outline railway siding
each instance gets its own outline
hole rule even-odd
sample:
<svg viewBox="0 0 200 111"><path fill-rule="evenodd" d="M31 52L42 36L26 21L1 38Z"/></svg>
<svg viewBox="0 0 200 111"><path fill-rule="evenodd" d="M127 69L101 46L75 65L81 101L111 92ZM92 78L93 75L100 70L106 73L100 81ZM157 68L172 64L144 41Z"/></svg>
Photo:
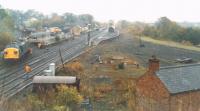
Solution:
<svg viewBox="0 0 200 111"><path fill-rule="evenodd" d="M45 55L41 55L39 59L39 57L29 62L33 68L33 71L29 74L32 76L28 79L22 79L25 74L21 68L18 70L11 72L10 75L2 76L0 76L0 80L2 84L0 86L1 92L0 90L0 95L5 98L9 98L13 96L18 93L25 88L31 85L32 81L32 77L33 77L36 75L41 75L43 70L47 68L49 63L55 62L57 65L61 63L60 58L57 53L56 53L52 51L52 52L47 53L45 57ZM85 52L85 50L87 47L88 46L84 43L88 42L84 39L73 45L76 46L69 49L65 49L65 47L63 47L62 54L62 56L65 60L65 62L69 62L69 61ZM94 37L92 38L96 38L100 36L106 36L102 32L100 33L92 36ZM110 39L110 37L107 38ZM9 76L12 75L14 76Z"/></svg>

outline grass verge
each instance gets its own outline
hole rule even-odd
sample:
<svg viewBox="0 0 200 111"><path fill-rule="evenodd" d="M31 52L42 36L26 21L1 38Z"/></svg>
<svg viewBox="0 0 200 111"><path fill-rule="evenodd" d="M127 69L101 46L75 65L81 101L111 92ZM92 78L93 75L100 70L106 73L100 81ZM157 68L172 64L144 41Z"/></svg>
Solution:
<svg viewBox="0 0 200 111"><path fill-rule="evenodd" d="M189 50L196 51L200 52L200 48L194 46L184 45L180 43L176 42L170 41L159 40L148 37L141 37L141 40L146 42L150 42L156 44L163 45L171 47L179 48Z"/></svg>

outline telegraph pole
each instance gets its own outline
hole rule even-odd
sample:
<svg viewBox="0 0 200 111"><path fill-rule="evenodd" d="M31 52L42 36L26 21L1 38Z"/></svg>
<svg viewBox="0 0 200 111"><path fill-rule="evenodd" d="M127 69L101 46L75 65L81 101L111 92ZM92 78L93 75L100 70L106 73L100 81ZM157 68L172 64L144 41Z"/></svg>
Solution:
<svg viewBox="0 0 200 111"><path fill-rule="evenodd" d="M90 44L90 34L91 28L91 24L88 24L88 33L87 40L89 46Z"/></svg>
<svg viewBox="0 0 200 111"><path fill-rule="evenodd" d="M88 40L88 45L90 45L90 31L88 31L87 42Z"/></svg>
<svg viewBox="0 0 200 111"><path fill-rule="evenodd" d="M64 64L64 63L61 52L61 48L59 46L59 53L61 61L62 62L63 70L65 69Z"/></svg>

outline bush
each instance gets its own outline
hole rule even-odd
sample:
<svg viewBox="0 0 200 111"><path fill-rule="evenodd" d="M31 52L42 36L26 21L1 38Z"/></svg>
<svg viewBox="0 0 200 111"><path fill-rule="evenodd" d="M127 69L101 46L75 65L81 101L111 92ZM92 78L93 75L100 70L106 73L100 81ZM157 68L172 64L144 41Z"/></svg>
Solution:
<svg viewBox="0 0 200 111"><path fill-rule="evenodd" d="M76 105L82 102L83 98L82 97L79 93L76 88L70 87L70 88L66 86L62 85L57 87L58 92L56 96L57 103L60 105L68 106L69 107L75 105Z"/></svg>
<svg viewBox="0 0 200 111"><path fill-rule="evenodd" d="M40 95L33 94L29 94L26 98L22 99L15 99L6 103L6 104L10 106L7 106L3 109L7 109L9 111L74 111L74 109L78 108L80 102L81 103L83 99L83 98L75 88L68 87L64 85L60 85L62 86L57 86L57 91L55 92L54 90L50 91L47 92ZM0 110L2 108L1 106Z"/></svg>
<svg viewBox="0 0 200 111"><path fill-rule="evenodd" d="M73 74L79 74L83 72L84 71L84 67L83 66L80 62L76 61L73 62L65 65L66 70L67 68L68 73Z"/></svg>

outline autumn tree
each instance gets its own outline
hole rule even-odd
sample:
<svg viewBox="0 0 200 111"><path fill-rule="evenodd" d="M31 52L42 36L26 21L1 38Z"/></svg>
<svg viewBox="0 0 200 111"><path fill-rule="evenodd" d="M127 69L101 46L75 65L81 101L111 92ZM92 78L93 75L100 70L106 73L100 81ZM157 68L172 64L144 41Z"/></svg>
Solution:
<svg viewBox="0 0 200 111"><path fill-rule="evenodd" d="M94 20L94 17L92 15L88 14L82 14L80 15L79 16L79 20L84 24L92 24Z"/></svg>
<svg viewBox="0 0 200 111"><path fill-rule="evenodd" d="M159 39L171 40L179 42L186 41L188 41L194 44L199 44L200 42L200 37L199 39L200 33L200 29L198 28L192 28L182 27L176 23L177 22L172 21L166 17L161 17L155 24L150 26L151 25L146 25L144 28L143 35L148 36Z"/></svg>
<svg viewBox="0 0 200 111"><path fill-rule="evenodd" d="M75 25L76 24L78 19L76 15L72 13L65 13L63 14L64 20L66 25Z"/></svg>
<svg viewBox="0 0 200 111"><path fill-rule="evenodd" d="M0 8L0 19L1 17L0 22L0 26L3 26L1 27L0 28L0 49L1 49L13 39L14 26L14 22L10 15L6 12L6 10Z"/></svg>

